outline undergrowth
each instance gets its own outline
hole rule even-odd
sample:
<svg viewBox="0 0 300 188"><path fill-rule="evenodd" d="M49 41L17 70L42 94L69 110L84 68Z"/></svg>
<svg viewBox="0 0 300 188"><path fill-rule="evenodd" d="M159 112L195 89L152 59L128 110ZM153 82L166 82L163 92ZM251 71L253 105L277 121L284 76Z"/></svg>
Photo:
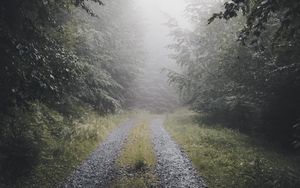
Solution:
<svg viewBox="0 0 300 188"><path fill-rule="evenodd" d="M168 115L165 125L167 129L175 140L180 144L191 159L193 163L207 183L209 187L216 188L224 187L251 188L255 187L264 188L271 188L275 187L282 188L293 188L300 187L300 160L299 156L283 153L269 147L262 146L256 138L252 138L243 134L220 126L209 126L199 123L197 115L191 111L181 110L173 114Z"/></svg>
<svg viewBox="0 0 300 188"><path fill-rule="evenodd" d="M101 116L88 108L78 109L84 112L81 117L75 118L66 117L56 111L49 108L45 105L40 103L31 103L29 108L23 109L19 108L13 110L14 115L8 118L4 117L7 122L2 122L2 126L8 126L1 131L0 147L1 151L0 158L0 171L1 169L0 187L32 188L36 187L41 188L55 187L68 176L81 161L85 159L106 136L123 120L129 115L127 114L121 114Z"/></svg>

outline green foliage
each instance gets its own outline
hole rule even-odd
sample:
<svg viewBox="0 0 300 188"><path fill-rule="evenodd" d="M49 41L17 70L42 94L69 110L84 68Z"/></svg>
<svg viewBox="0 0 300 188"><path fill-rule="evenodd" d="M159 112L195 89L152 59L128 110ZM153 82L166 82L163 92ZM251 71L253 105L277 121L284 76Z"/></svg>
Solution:
<svg viewBox="0 0 300 188"><path fill-rule="evenodd" d="M113 54L104 54L103 51L96 51L97 47L108 41L99 41L98 46L88 47L85 38L87 36L78 37L76 26L76 17L71 17L68 11L74 11L71 9L72 1L63 1L59 3L45 1L43 2L31 0L33 1L18 4L14 1L5 1L1 3L1 19L0 24L3 29L0 36L1 44L1 57L3 57L3 65L0 70L1 76L1 90L0 95L2 99L0 105L2 111L5 111L8 106L19 105L23 105L27 101L39 100L51 104L61 101L66 96L70 95L81 99L94 107L102 113L112 112L120 108L124 95L119 95L113 94L123 92L123 87L135 77L131 70L135 71L133 66L131 69L122 69L116 72L111 71L119 68L119 62L110 62L110 67L106 67L107 61L114 61L120 58ZM99 40L102 34L107 31L98 28L95 38ZM87 25L85 29L92 29L91 25L94 21L90 19L85 20ZM85 6L84 1L75 1L75 5ZM109 42L117 39L108 38ZM123 60L131 61L128 57ZM119 35L110 33L114 37ZM106 50L112 46L105 46ZM128 51L125 56L132 52ZM68 23L73 21L73 25ZM129 38L127 43L133 38ZM104 56L109 59L103 59Z"/></svg>
<svg viewBox="0 0 300 188"><path fill-rule="evenodd" d="M240 40L245 44L246 40L253 44L254 43L260 43L263 33L274 18L279 20L278 26L275 33L271 36L274 43L278 42L287 44L288 43L295 43L299 38L299 31L300 27L299 22L299 15L300 5L299 1L295 0L283 0L279 1L267 0L235 0L224 3L225 10L224 12L216 13L209 19L209 23L213 22L215 18L225 19L227 20L237 16L239 11L243 12L247 19L245 28L240 32L239 40ZM280 45L278 43L274 45Z"/></svg>
<svg viewBox="0 0 300 188"><path fill-rule="evenodd" d="M69 127L63 122L63 117L56 112L39 103L32 103L26 108L12 108L7 115L1 116L1 129L0 133L1 137L0 142L1 157L0 166L1 182L12 183L19 177L24 175L31 171L33 167L42 161L47 157L45 152L54 153L59 150L59 143L56 139L63 139L68 133Z"/></svg>

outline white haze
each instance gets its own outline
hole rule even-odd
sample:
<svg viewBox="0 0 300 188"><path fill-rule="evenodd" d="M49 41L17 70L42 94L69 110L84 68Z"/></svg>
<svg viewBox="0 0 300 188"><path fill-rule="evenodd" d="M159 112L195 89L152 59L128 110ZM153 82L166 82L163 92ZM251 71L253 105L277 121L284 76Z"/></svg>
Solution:
<svg viewBox="0 0 300 188"><path fill-rule="evenodd" d="M143 28L142 29L143 35L144 65L141 73L136 82L138 94L134 103L136 107L154 111L163 111L172 109L179 104L177 95L172 87L168 83L166 72L161 72L165 68L173 68L176 66L174 60L169 57L172 52L166 47L173 42L169 36L170 29L166 25L170 18L173 18L177 20L179 24L185 27L187 24L184 18L185 2L184 0L135 0L135 10L139 13Z"/></svg>
<svg viewBox="0 0 300 188"><path fill-rule="evenodd" d="M136 35L136 41L141 48L142 49L128 49L124 46L119 47L126 51L141 51L140 56L135 58L140 59L142 56L142 62L137 66L141 65L140 73L137 78L132 84L133 92L134 90L133 98L129 100L129 105L134 108L140 108L156 112L164 111L172 109L179 105L179 98L173 87L169 86L168 79L166 75L167 72L162 72L163 68L177 69L175 61L169 57L172 53L172 51L166 47L173 43L172 39L169 35L171 29L166 24L171 18L176 20L179 26L185 29L189 29L189 24L184 15L186 4L185 0L133 0L113 1L106 0L104 2L105 6L101 7L95 6L95 4L91 2L89 4L91 8L95 10L101 21L96 21L95 27L101 39L102 30L106 31L105 27L109 28L113 23L118 23L117 30L126 34L132 35ZM125 12L112 12L116 6L122 7L121 10ZM87 41L89 45L93 45L93 35L87 34L91 40ZM128 27L127 22L130 23L136 23ZM120 20L114 20L115 18L121 16ZM121 42L118 44L125 44L129 41ZM110 33L109 29L106 33ZM135 56L134 52L131 56Z"/></svg>

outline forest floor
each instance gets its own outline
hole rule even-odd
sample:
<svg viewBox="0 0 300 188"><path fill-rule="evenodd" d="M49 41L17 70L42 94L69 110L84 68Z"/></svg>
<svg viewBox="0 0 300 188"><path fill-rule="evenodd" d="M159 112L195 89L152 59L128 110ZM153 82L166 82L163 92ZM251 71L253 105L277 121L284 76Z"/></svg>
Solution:
<svg viewBox="0 0 300 188"><path fill-rule="evenodd" d="M264 187L298 187L300 180L299 158L296 156L284 154L262 146L254 139L240 133L218 126L208 126L199 122L198 115L188 110L181 110L174 113L166 115L154 115L147 113L139 113L129 120L122 124L111 133L99 146L66 180L60 187L104 187L117 188L170 187L210 187Z"/></svg>

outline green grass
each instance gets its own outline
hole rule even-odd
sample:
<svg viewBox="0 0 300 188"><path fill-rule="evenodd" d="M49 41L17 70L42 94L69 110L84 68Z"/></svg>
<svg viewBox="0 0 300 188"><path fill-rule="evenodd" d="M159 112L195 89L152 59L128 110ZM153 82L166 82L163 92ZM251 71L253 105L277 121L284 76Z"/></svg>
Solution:
<svg viewBox="0 0 300 188"><path fill-rule="evenodd" d="M39 188L41 187L46 188L55 187L67 177L81 162L83 160L88 157L91 152L107 137L110 132L129 116L129 114L123 114L109 115L104 117L92 112L88 112L85 118L69 123L71 124L63 127L70 127L70 129L65 131L70 133L66 137L55 141L55 150L45 149L44 150L43 156L39 164L35 167L30 175L22 178L17 181L15 187L30 188Z"/></svg>
<svg viewBox="0 0 300 188"><path fill-rule="evenodd" d="M270 147L266 148L260 146L258 141L245 135L229 129L218 126L209 126L197 123L197 114L186 110L181 110L168 116L165 125L167 130L171 133L172 137L180 144L191 159L194 165L198 170L200 174L205 180L209 187L214 188L221 188L219 187L229 188L233 187L240 188L251 188L255 187L262 188L274 187L283 188L293 188L300 187L300 162L299 157L280 153L270 149Z"/></svg>
<svg viewBox="0 0 300 188"><path fill-rule="evenodd" d="M148 115L144 113L145 114L139 114L139 120L137 125L132 131L129 136L128 141L125 146L117 162L119 166L124 173L113 183L111 187L118 188L116 187L127 188L138 188L151 187L157 183L157 178L154 174L154 170L156 162L155 154L152 146L149 127Z"/></svg>

